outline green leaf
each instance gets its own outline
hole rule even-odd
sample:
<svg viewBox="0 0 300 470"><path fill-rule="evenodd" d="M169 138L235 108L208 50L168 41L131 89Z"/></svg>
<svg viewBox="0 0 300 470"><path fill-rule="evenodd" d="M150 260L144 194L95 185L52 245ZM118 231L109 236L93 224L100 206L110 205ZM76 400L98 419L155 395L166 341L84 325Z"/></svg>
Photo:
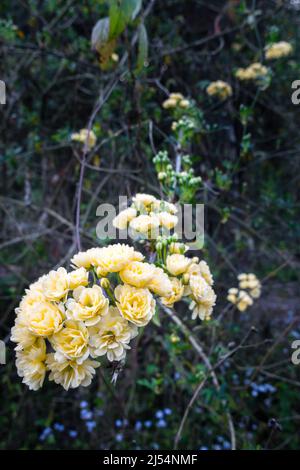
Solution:
<svg viewBox="0 0 300 470"><path fill-rule="evenodd" d="M92 31L91 39L92 49L94 49L98 51L100 51L102 47L106 44L109 38L110 19L107 17L104 18L99 20L95 25Z"/></svg>
<svg viewBox="0 0 300 470"><path fill-rule="evenodd" d="M145 66L147 62L148 56L148 38L147 31L143 23L139 26L138 35L138 50L137 67L137 71L140 72Z"/></svg>
<svg viewBox="0 0 300 470"><path fill-rule="evenodd" d="M127 25L131 23L136 17L140 11L142 4L142 0L110 0L109 19L110 19L109 38L115 38L119 36L123 32Z"/></svg>

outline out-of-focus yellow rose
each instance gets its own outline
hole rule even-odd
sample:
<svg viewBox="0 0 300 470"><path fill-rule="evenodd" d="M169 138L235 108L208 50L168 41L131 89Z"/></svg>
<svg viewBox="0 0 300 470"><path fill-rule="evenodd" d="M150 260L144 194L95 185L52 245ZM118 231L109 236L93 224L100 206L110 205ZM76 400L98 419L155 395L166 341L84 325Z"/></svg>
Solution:
<svg viewBox="0 0 300 470"><path fill-rule="evenodd" d="M230 288L228 291L227 300L232 303L235 304L236 304L237 300L237 296L239 291L238 290L237 288Z"/></svg>
<svg viewBox="0 0 300 470"><path fill-rule="evenodd" d="M100 366L100 363L96 361L88 359L80 363L74 360L62 359L59 363L55 358L55 354L47 354L46 365L47 363L47 369L50 371L49 380L61 385L62 385L65 390L76 388L79 386L89 386L95 373L95 369Z"/></svg>
<svg viewBox="0 0 300 470"><path fill-rule="evenodd" d="M91 354L95 357L107 354L108 361L119 361L125 358L127 349L130 349L129 343L138 333L137 327L131 324L121 316L118 309L113 307L110 307L108 315L101 319L101 321L94 327L90 329L90 336Z"/></svg>
<svg viewBox="0 0 300 470"><path fill-rule="evenodd" d="M65 320L63 328L59 332L54 334L50 339L52 345L56 352L55 358L59 361L63 360L64 357L71 360L75 360L80 363L81 363L88 357L89 353L88 345L89 337L88 329L86 327L83 322L79 322L71 320Z"/></svg>
<svg viewBox="0 0 300 470"><path fill-rule="evenodd" d="M30 331L37 336L41 336L43 337L50 336L60 330L62 326L64 315L62 308L50 302L45 301L41 301L33 304L33 306L27 310L25 314L26 318L26 323Z"/></svg>
<svg viewBox="0 0 300 470"><path fill-rule="evenodd" d="M155 294L161 297L167 297L171 295L172 293L172 284L168 275L161 268L157 267L155 267L154 275L151 281L148 285L147 287Z"/></svg>
<svg viewBox="0 0 300 470"><path fill-rule="evenodd" d="M137 216L137 212L135 208L131 207L128 208L120 212L113 220L113 226L119 229L119 230L123 230L127 228L128 224Z"/></svg>
<svg viewBox="0 0 300 470"><path fill-rule="evenodd" d="M245 68L241 68L237 69L236 74L235 74L238 79L242 81L253 80L257 80L257 79L265 77L268 73L269 72L268 68L260 63L254 63Z"/></svg>
<svg viewBox="0 0 300 470"><path fill-rule="evenodd" d="M79 133L73 133L71 136L71 140L79 142L83 144L87 143L87 147L90 151L96 144L97 140L95 133L91 130L85 129L81 129Z"/></svg>
<svg viewBox="0 0 300 470"><path fill-rule="evenodd" d="M183 255L184 254L173 254L167 256L166 263L167 270L169 271L171 275L176 276L177 276L186 272L188 268L191 263L191 260Z"/></svg>
<svg viewBox="0 0 300 470"><path fill-rule="evenodd" d="M117 306L122 316L127 320L140 327L144 326L149 323L153 316L155 312L155 301L152 295L149 290L145 288L143 289L136 288L126 284L124 285L119 285L116 287L114 292L117 303Z"/></svg>
<svg viewBox="0 0 300 470"><path fill-rule="evenodd" d="M174 92L172 93L168 96L172 99L176 100L177 101L175 102L180 101L184 99L184 97L181 93L177 92Z"/></svg>
<svg viewBox="0 0 300 470"><path fill-rule="evenodd" d="M129 264L119 273L122 280L125 284L128 284L139 288L148 286L154 276L155 270L155 266L150 264L137 261L134 261Z"/></svg>
<svg viewBox="0 0 300 470"><path fill-rule="evenodd" d="M166 99L162 104L162 106L164 109L168 109L175 108L177 105L177 100L170 98Z"/></svg>
<svg viewBox="0 0 300 470"><path fill-rule="evenodd" d="M58 301L67 295L69 288L70 284L68 274L66 270L62 267L55 271L50 271L48 275L45 278L42 283L43 292L45 296L48 300L54 301Z"/></svg>
<svg viewBox="0 0 300 470"><path fill-rule="evenodd" d="M97 266L97 275L100 277L105 276L109 273L118 272L125 268L130 262L135 261L141 261L145 258L142 254L134 250L134 248L128 245L124 244L115 244L101 249L95 259L95 266Z"/></svg>
<svg viewBox="0 0 300 470"><path fill-rule="evenodd" d="M240 290L238 294L236 305L239 311L244 312L249 306L253 305L253 301L249 294L246 291Z"/></svg>
<svg viewBox="0 0 300 470"><path fill-rule="evenodd" d="M46 345L44 339L38 338L30 347L23 350L17 351L16 357L16 363L18 375L23 378L22 382L28 386L30 390L37 390L42 387L44 380L46 372L45 359L46 361Z"/></svg>
<svg viewBox="0 0 300 470"><path fill-rule="evenodd" d="M162 298L162 303L167 306L172 307L173 307L174 303L175 303L181 300L181 299L184 294L184 286L180 280L176 278L171 278L172 288L172 292L171 296Z"/></svg>
<svg viewBox="0 0 300 470"><path fill-rule="evenodd" d="M179 102L179 106L184 109L188 108L190 105L190 101L186 99L181 100Z"/></svg>
<svg viewBox="0 0 300 470"><path fill-rule="evenodd" d="M232 87L227 83L221 80L216 80L218 81L211 82L209 86L207 87L206 91L208 95L212 96L216 96L221 99L225 99L232 95Z"/></svg>
<svg viewBox="0 0 300 470"><path fill-rule="evenodd" d="M109 300L105 296L100 286L94 284L92 288L79 286L73 292L73 299L71 298L67 300L66 305L67 309L66 314L68 319L84 322L86 326L90 326L94 325L108 312Z"/></svg>
<svg viewBox="0 0 300 470"><path fill-rule="evenodd" d="M293 52L293 48L291 44L285 41L279 41L281 42L274 43L265 47L265 55L267 60L277 59L288 56Z"/></svg>
<svg viewBox="0 0 300 470"><path fill-rule="evenodd" d="M85 269L85 268L82 267L73 271L68 274L69 282L69 288L71 289L75 289L80 286L86 286L88 283L88 273Z"/></svg>

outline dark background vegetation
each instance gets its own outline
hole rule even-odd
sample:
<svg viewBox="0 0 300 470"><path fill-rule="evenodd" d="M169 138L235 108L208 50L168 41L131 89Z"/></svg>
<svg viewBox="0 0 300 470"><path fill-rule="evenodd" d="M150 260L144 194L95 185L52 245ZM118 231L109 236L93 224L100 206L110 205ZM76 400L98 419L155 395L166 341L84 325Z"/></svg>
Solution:
<svg viewBox="0 0 300 470"><path fill-rule="evenodd" d="M300 78L299 45L300 10L290 1L215 1L144 0L142 8L149 10L145 19L149 40L148 64L141 73L135 74L136 46L131 44L135 26L127 28L118 41L116 51L121 59L128 52L125 62L102 69L96 52L91 50L90 35L95 22L107 14L107 3L94 0L77 1L26 1L2 0L0 8L0 78L7 83L7 104L0 109L1 220L0 233L1 337L7 342L7 364L0 366L1 395L0 428L2 449L98 449L173 448L175 436L188 403L205 372L205 367L176 326L161 312L159 325L150 325L137 340L115 387L110 384L112 368L104 364L90 388L66 392L48 381L39 392L29 392L15 372L13 345L9 339L15 308L28 284L53 267L67 266L76 246L74 221L80 161L70 141L70 134L86 126L99 95L105 99L93 123L99 143L88 157L81 201L81 241L84 249L99 244L95 232L97 222L96 209L102 201L117 204L119 195L134 195L137 191L159 194L152 162L155 148L173 150L168 137L172 118L160 107L168 92L179 91L196 102L205 119L206 129L191 142L195 173L202 176L204 184L197 195L197 201L206 203L206 245L199 255L208 261L214 274L218 300L212 322L204 326L191 320L182 307L179 312L214 364L233 347L239 345L253 325L257 331L250 334L245 344L218 369L219 391L209 380L193 405L183 430L179 447L190 449L222 449L231 447L227 410L232 414L238 449L295 449L299 447L300 387L299 367L291 363L291 341L300 337L299 324L299 169L300 165L299 108L291 103L291 82ZM262 59L263 47L273 34L277 39L293 42L295 49L293 56L273 64L271 86L258 93L254 85L241 85L234 77L234 69ZM226 294L240 272L254 272L263 282L262 298L244 314L227 307ZM209 99L204 91L208 83L218 79L227 80L233 86L233 97L223 104ZM246 130L241 121L241 104L250 112Z"/></svg>

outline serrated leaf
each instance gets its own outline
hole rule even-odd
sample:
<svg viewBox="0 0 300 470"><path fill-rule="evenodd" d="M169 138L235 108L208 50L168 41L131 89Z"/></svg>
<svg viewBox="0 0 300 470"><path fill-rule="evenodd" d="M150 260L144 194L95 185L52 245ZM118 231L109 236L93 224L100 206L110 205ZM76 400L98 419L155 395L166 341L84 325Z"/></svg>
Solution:
<svg viewBox="0 0 300 470"><path fill-rule="evenodd" d="M139 26L138 35L138 50L137 67L137 71L140 72L146 64L148 57L148 38L147 31L143 23Z"/></svg>
<svg viewBox="0 0 300 470"><path fill-rule="evenodd" d="M92 31L91 39L92 49L94 49L98 51L106 44L109 38L110 19L107 17L104 18L99 20L95 25Z"/></svg>

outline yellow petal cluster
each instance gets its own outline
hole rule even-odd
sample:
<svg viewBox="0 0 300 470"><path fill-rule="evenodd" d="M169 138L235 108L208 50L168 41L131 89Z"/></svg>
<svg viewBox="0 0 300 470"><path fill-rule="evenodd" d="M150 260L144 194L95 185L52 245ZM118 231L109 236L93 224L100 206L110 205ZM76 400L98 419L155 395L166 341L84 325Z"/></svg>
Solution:
<svg viewBox="0 0 300 470"><path fill-rule="evenodd" d="M165 109L170 109L174 108L179 107L184 109L189 107L190 105L190 101L184 97L181 93L175 92L177 93L171 93L167 99L162 103L162 107Z"/></svg>
<svg viewBox="0 0 300 470"><path fill-rule="evenodd" d="M238 275L238 280L239 288L231 288L228 290L227 299L232 304L236 305L239 311L245 311L249 307L253 305L255 299L259 298L261 294L261 284L255 274L251 273L242 273Z"/></svg>
<svg viewBox="0 0 300 470"><path fill-rule="evenodd" d="M209 86L207 87L206 91L209 96L216 96L222 100L226 99L232 95L232 89L231 85L226 82L221 80L216 80L218 81L211 82Z"/></svg>
<svg viewBox="0 0 300 470"><path fill-rule="evenodd" d="M96 145L97 141L96 135L95 134L93 130L83 129L82 128L79 132L71 134L71 140L73 141L82 143L83 145L87 144L87 148L90 150Z"/></svg>
<svg viewBox="0 0 300 470"><path fill-rule="evenodd" d="M292 54L293 50L293 46L288 42L284 41L279 41L281 42L274 43L265 47L265 56L267 60L279 59L283 57L286 57Z"/></svg>
<svg viewBox="0 0 300 470"><path fill-rule="evenodd" d="M245 68L241 68L237 69L236 74L235 74L238 79L242 81L247 81L252 80L254 81L264 77L268 75L269 71L269 69L265 66L258 62L254 63L252 63L252 64Z"/></svg>
<svg viewBox="0 0 300 470"><path fill-rule="evenodd" d="M157 238L162 234L168 233L174 229L178 223L178 218L175 214L178 212L177 208L174 204L158 199L154 195L138 193L133 197L131 206L123 210L114 218L113 223L114 227L123 230L129 227L129 235L135 239L140 237L144 239L152 240ZM84 258L81 262L85 262Z"/></svg>
<svg viewBox="0 0 300 470"><path fill-rule="evenodd" d="M130 346L130 342L138 334L138 328L147 325L154 315L156 303L154 295L169 297L173 294L174 300L178 300L183 291L183 286L177 289L177 279L172 281L162 268L143 261L145 256L127 244L116 244L100 248L92 248L84 252L77 253L71 260L74 270L69 272L62 268L52 271L41 277L28 288L16 311L16 320L11 332L11 340L16 343L17 369L25 384L32 390L36 390L42 386L47 372L49 378L66 389L89 385L100 363L95 359L104 356L110 361L123 361ZM157 199L140 195L136 201L151 206ZM174 210L171 204L169 209Z"/></svg>

